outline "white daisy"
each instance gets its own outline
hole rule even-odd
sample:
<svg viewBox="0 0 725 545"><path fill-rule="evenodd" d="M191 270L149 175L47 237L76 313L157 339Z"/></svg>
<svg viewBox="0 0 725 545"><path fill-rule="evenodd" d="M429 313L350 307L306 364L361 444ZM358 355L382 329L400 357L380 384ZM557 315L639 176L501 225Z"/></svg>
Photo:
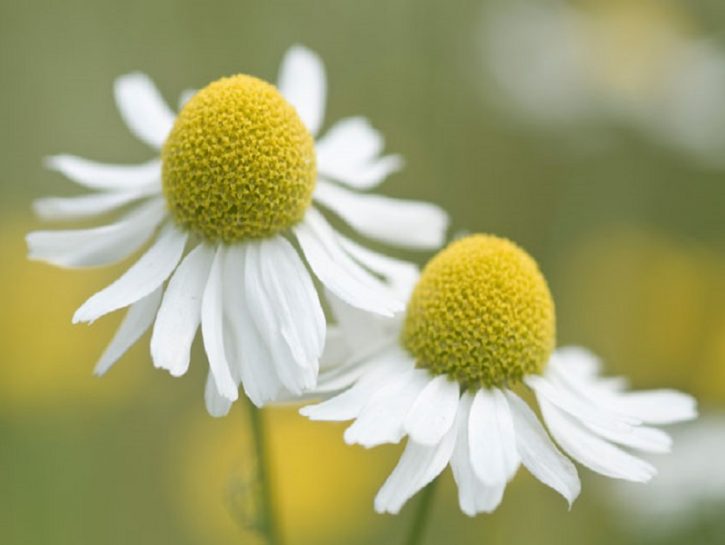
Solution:
<svg viewBox="0 0 725 545"><path fill-rule="evenodd" d="M558 450L532 410L514 390L524 383L535 395L547 427L559 446L578 462L605 476L646 483L656 472L654 467L620 447L649 452L667 452L672 444L669 435L647 424L666 424L696 417L695 402L690 396L670 390L625 393L625 380L599 377L600 362L583 348L555 348L555 310L546 282L533 259L513 243L493 236L474 235L451 244L428 264L410 295L406 315L400 319L363 320L360 312L337 302L336 311L344 335L328 340L328 351L346 363L319 375L322 391L347 389L318 404L302 408L300 413L314 420L341 421L355 419L344 435L346 443L368 447L408 439L404 454L374 500L377 512L397 513L407 500L438 476L450 464L458 489L460 509L468 515L492 511L500 504L506 485L522 463L534 476L563 495L571 505L581 489L575 465ZM373 353L363 351L373 338L385 340Z"/></svg>
<svg viewBox="0 0 725 545"><path fill-rule="evenodd" d="M210 368L205 397L211 414L225 415L242 385L247 396L259 406L280 396L295 395L315 385L326 332L326 321L316 288L295 243L315 276L327 290L354 307L385 316L404 308L385 284L369 271L383 257L359 246L333 230L313 202L332 211L361 234L380 241L413 248L436 248L444 239L448 216L436 206L357 192L374 188L403 165L399 155L381 156L383 138L364 118L352 117L338 122L316 141L325 108L326 80L323 65L314 52L295 46L284 57L277 87L245 74L217 80L198 92L183 93L179 115L171 111L147 76L138 73L122 76L115 83L115 99L123 119L137 137L160 152L160 156L140 165L108 165L65 154L49 158L48 166L95 193L77 197L40 199L34 206L42 218L63 220L91 218L132 205L116 222L90 229L33 232L27 236L30 258L69 268L105 265L125 259L153 238L150 248L119 279L87 300L75 313L73 322L89 322L125 306L129 311L95 369L101 375L153 324L151 351L154 365L180 377L189 366L191 344L200 325Z"/></svg>

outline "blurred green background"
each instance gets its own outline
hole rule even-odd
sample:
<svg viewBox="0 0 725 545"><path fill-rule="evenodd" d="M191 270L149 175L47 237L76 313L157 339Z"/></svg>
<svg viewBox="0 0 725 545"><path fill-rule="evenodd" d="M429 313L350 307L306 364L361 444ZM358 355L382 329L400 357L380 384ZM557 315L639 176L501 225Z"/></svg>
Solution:
<svg viewBox="0 0 725 545"><path fill-rule="evenodd" d="M560 3L532 0L516 15L508 2L407 0L248 1L143 0L0 1L0 246L4 254L0 264L0 541L4 544L209 544L256 543L254 536L243 530L249 463L245 412L239 406L223 421L207 417L202 398L205 361L197 346L191 372L179 380L153 369L143 340L103 380L92 377L91 370L120 317L112 316L91 327L69 325L72 312L92 293L119 275L126 265L91 271L63 271L25 260L24 233L40 226L29 211L33 197L73 193L73 185L42 169L42 157L62 151L113 163L150 159L152 153L130 135L115 110L111 91L114 77L134 69L149 73L172 105L183 88L202 86L221 76L244 71L273 81L282 55L293 42L319 51L327 66L329 85L327 125L344 116L363 113L386 135L387 149L404 155L408 166L382 186L386 194L436 201L453 214L452 233L483 230L516 239L538 259L557 299L559 342L584 344L602 355L612 372L630 375L637 387L674 386L698 395L704 413L725 409L725 172L718 152L724 148L725 91L720 95L725 5L721 0L595 0ZM366 450L343 446L340 426L308 424L289 407L269 411L274 475L287 544L400 543L412 515L410 504L398 518L373 514L372 497L395 463L400 447ZM459 513L450 473L437 499L427 543L496 544L725 543L725 522L699 507L665 532L657 531L622 494L613 494L605 480L583 470L584 492L570 513L562 500L521 471L496 514L469 519ZM405 254L423 263L427 255Z"/></svg>

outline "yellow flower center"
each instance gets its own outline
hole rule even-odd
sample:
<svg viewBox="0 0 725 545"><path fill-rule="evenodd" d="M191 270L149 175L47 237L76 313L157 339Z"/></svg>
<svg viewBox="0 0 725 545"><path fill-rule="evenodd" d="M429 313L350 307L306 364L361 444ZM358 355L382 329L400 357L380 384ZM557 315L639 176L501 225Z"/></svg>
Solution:
<svg viewBox="0 0 725 545"><path fill-rule="evenodd" d="M237 75L214 82L194 95L181 111L163 148L162 155L163 190L171 213L177 223L209 240L229 242L265 237L281 232L301 220L311 200L316 178L314 140L294 109L272 85L251 76Z"/></svg>
<svg viewBox="0 0 725 545"><path fill-rule="evenodd" d="M516 384L526 375L542 371L555 346L555 317L554 304L546 282L536 263L526 252L510 241L489 235L474 235L452 243L429 262L425 268L409 302L401 341L421 366L436 374L445 374L465 385L490 387Z"/></svg>

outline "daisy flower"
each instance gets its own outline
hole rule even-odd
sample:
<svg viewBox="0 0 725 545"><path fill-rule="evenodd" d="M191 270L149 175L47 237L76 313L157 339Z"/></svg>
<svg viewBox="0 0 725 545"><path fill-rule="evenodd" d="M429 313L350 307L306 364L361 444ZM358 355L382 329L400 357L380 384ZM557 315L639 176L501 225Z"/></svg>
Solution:
<svg viewBox="0 0 725 545"><path fill-rule="evenodd" d="M107 165L68 155L51 156L47 165L94 193L77 197L40 199L34 207L43 219L78 220L121 210L122 216L113 223L89 229L33 232L27 238L30 258L69 268L106 265L126 258L152 240L147 250L119 279L87 300L76 312L72 322L89 322L118 309L129 307L125 318L96 367L96 374L102 375L152 325L150 348L154 365L180 377L188 370L191 345L200 326L210 370L205 396L210 413L222 416L237 398L239 385L256 406L286 395L296 395L315 385L326 333L326 320L309 267L322 286L353 307L386 317L403 308L384 281L374 274L377 259L385 259L335 232L319 209L328 209L362 235L391 244L415 248L436 248L444 239L448 216L435 205L366 194L403 165L399 155L382 156L383 138L363 117L341 119L316 141L324 116L326 81L323 65L315 54L300 46L289 49L281 65L277 87L246 74L219 79L198 92L184 93L178 115L167 106L149 78L137 72L117 79L114 93L120 113L132 133L161 154L141 165Z"/></svg>
<svg viewBox="0 0 725 545"><path fill-rule="evenodd" d="M534 260L513 242L489 235L473 235L453 243L428 263L408 299L405 317L364 321L360 312L338 302L336 310L343 336L329 339L342 364L320 375L321 391L339 391L319 404L303 407L300 413L314 420L340 421L355 420L344 434L345 442L370 447L407 438L407 444L398 464L374 499L377 512L397 513L408 500L450 465L456 482L461 510L469 516L494 510L501 501L506 486L522 463L535 477L564 496L570 505L581 491L576 466L555 446L534 412L519 395L524 385L535 395L546 426L560 448L581 464L608 477L645 483L656 474L655 467L624 449L666 453L672 444L669 435L649 424L666 424L696 417L695 402L690 396L670 390L626 392L624 379L601 378L599 360L583 348L572 347L555 349L555 309L547 284ZM387 340L372 353L361 351L372 338Z"/></svg>

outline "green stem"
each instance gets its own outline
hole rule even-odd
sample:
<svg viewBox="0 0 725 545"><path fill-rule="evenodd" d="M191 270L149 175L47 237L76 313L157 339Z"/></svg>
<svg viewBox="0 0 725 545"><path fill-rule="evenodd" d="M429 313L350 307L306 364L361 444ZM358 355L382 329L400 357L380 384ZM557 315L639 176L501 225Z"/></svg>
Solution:
<svg viewBox="0 0 725 545"><path fill-rule="evenodd" d="M419 545L427 525L428 520L433 498L438 480L436 477L422 492L417 507L412 525L410 531L404 545Z"/></svg>
<svg viewBox="0 0 725 545"><path fill-rule="evenodd" d="M282 542L279 533L276 520L268 461L267 444L262 410L250 403L250 420L255 452L259 495L260 525L262 531L268 539L269 545L281 545Z"/></svg>

